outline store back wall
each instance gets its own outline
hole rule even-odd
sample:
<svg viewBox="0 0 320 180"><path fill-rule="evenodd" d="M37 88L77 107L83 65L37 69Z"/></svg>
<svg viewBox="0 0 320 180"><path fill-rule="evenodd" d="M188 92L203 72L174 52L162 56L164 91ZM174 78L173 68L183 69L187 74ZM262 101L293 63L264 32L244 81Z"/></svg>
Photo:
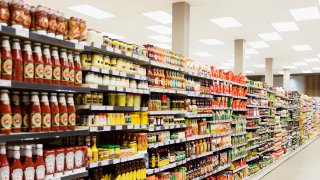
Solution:
<svg viewBox="0 0 320 180"><path fill-rule="evenodd" d="M305 77L306 81L305 79L305 85L306 89L305 93L310 96L320 96L320 75L309 75Z"/></svg>

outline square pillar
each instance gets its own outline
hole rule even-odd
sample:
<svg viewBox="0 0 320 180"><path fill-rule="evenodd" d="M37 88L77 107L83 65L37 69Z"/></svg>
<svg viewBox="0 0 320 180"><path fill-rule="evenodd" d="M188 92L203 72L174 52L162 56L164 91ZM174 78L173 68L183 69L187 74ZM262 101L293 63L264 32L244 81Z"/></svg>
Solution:
<svg viewBox="0 0 320 180"><path fill-rule="evenodd" d="M273 58L266 58L265 61L265 81L269 86L273 86Z"/></svg>
<svg viewBox="0 0 320 180"><path fill-rule="evenodd" d="M237 74L245 74L244 71L244 59L245 55L244 51L245 47L245 40L243 39L237 39L236 41L235 39L234 50L234 73Z"/></svg>

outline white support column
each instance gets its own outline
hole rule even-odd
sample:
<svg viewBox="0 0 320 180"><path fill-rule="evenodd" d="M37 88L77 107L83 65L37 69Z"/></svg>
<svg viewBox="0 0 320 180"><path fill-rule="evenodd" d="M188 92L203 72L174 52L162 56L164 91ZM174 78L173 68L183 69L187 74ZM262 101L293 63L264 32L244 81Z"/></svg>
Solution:
<svg viewBox="0 0 320 180"><path fill-rule="evenodd" d="M273 86L273 58L266 58L265 61L265 81L269 86Z"/></svg>
<svg viewBox="0 0 320 180"><path fill-rule="evenodd" d="M189 32L190 26L190 6L188 3L184 2L178 2L172 4L172 43L173 47L172 49L178 53L181 54L186 57L189 57L189 46L190 30Z"/></svg>
<svg viewBox="0 0 320 180"><path fill-rule="evenodd" d="M284 69L283 72L284 72L283 77L283 88L288 91L290 91L290 70L288 69Z"/></svg>
<svg viewBox="0 0 320 180"><path fill-rule="evenodd" d="M235 39L234 50L234 73L237 74L245 74L244 71L244 60L245 52L244 54L245 46L245 40L243 39L237 39L236 41Z"/></svg>

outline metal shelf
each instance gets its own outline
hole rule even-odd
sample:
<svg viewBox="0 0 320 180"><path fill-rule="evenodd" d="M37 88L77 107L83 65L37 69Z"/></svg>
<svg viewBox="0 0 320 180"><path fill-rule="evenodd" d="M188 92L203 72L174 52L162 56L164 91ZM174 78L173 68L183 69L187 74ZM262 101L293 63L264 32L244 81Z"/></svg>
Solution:
<svg viewBox="0 0 320 180"><path fill-rule="evenodd" d="M177 115L182 114L180 115L186 114L186 111L184 110L165 110L163 111L149 111L149 115Z"/></svg>
<svg viewBox="0 0 320 180"><path fill-rule="evenodd" d="M82 110L99 111L148 111L148 107L135 107L119 106L115 106L99 105L77 105L76 108L76 110Z"/></svg>
<svg viewBox="0 0 320 180"><path fill-rule="evenodd" d="M181 165L186 163L186 160L181 160L183 161L180 161L172 163L169 164L158 168L152 169L147 169L147 175L149 175L164 171L168 169L170 169Z"/></svg>
<svg viewBox="0 0 320 180"><path fill-rule="evenodd" d="M137 89L127 88L111 86L107 86L94 84L85 84L84 87L88 87L91 91L108 92L123 92L137 94L150 94L150 91L146 89Z"/></svg>
<svg viewBox="0 0 320 180"><path fill-rule="evenodd" d="M232 121L229 119L227 120L217 120L207 121L207 123L214 123L212 124L219 123L229 123Z"/></svg>
<svg viewBox="0 0 320 180"><path fill-rule="evenodd" d="M232 109L232 111L237 112L244 112L248 110L246 109Z"/></svg>
<svg viewBox="0 0 320 180"><path fill-rule="evenodd" d="M213 117L213 114L193 114L187 113L185 116L185 118L200 118L209 117Z"/></svg>
<svg viewBox="0 0 320 180"><path fill-rule="evenodd" d="M185 124L177 124L179 125L175 125L161 126L149 127L149 131L160 131L174 129L186 128L188 126Z"/></svg>
<svg viewBox="0 0 320 180"><path fill-rule="evenodd" d="M104 126L94 127L90 127L89 130L91 132L106 132L113 131L130 130L135 130L148 129L149 127L149 125L115 125L111 126L111 125L109 126Z"/></svg>
<svg viewBox="0 0 320 180"><path fill-rule="evenodd" d="M249 162L255 160L259 158L258 154L257 156L255 156L246 160L246 162Z"/></svg>
<svg viewBox="0 0 320 180"><path fill-rule="evenodd" d="M69 175L64 175L61 177L55 177L49 179L51 180L72 180L80 178L87 177L89 174L87 170L85 170L85 171L77 173L73 173Z"/></svg>
<svg viewBox="0 0 320 180"><path fill-rule="evenodd" d="M246 135L248 133L245 131L243 132L236 132L231 135L233 136L237 136Z"/></svg>

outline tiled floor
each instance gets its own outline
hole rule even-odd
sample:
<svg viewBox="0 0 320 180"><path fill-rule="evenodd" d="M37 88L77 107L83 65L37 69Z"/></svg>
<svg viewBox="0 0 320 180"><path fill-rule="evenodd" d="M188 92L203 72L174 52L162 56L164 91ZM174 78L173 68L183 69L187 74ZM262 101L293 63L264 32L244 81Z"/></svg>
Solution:
<svg viewBox="0 0 320 180"><path fill-rule="evenodd" d="M320 178L320 139L318 139L297 154L286 161L261 179L262 180L319 180Z"/></svg>

